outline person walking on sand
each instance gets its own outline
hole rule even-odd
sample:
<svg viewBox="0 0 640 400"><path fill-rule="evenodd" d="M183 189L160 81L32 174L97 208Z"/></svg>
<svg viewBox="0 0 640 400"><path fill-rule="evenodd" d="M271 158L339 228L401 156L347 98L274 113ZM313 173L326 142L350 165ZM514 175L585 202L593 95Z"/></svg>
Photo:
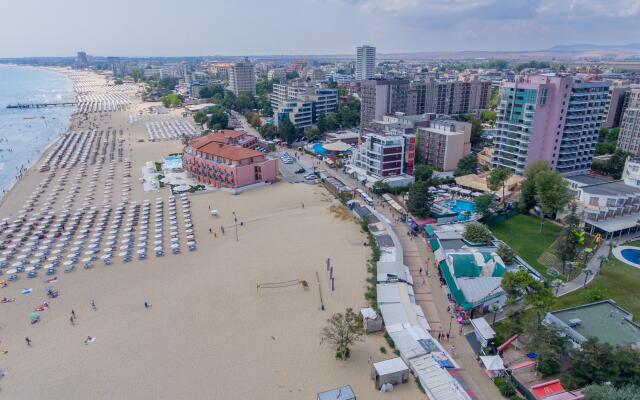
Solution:
<svg viewBox="0 0 640 400"><path fill-rule="evenodd" d="M209 232L212 233L212 228L209 228Z"/></svg>
<svg viewBox="0 0 640 400"><path fill-rule="evenodd" d="M457 346L453 345L451 347L451 353L455 358L456 354L456 347Z"/></svg>
<svg viewBox="0 0 640 400"><path fill-rule="evenodd" d="M25 340L28 346L32 346L32 343L29 337L26 337Z"/></svg>
<svg viewBox="0 0 640 400"><path fill-rule="evenodd" d="M95 302L93 299L91 302L91 306L93 310L96 310L97 308L95 304Z"/></svg>
<svg viewBox="0 0 640 400"><path fill-rule="evenodd" d="M151 306L149 302L147 301L144 302L144 307L146 308L150 308Z"/></svg>
<svg viewBox="0 0 640 400"><path fill-rule="evenodd" d="M76 316L75 311L72 309L71 311L71 315L75 320Z"/></svg>
<svg viewBox="0 0 640 400"><path fill-rule="evenodd" d="M224 236L225 232L225 231L223 226L221 226L221 231Z"/></svg>

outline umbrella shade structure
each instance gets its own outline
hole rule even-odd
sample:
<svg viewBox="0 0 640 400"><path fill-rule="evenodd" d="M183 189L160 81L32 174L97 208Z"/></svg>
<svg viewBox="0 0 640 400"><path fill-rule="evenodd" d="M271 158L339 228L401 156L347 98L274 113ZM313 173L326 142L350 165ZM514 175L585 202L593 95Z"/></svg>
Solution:
<svg viewBox="0 0 640 400"><path fill-rule="evenodd" d="M29 272L35 270L36 268L32 266L28 266L30 267L26 267L24 271L27 272Z"/></svg>
<svg viewBox="0 0 640 400"><path fill-rule="evenodd" d="M5 274L9 275L17 273L17 269L10 269L6 271Z"/></svg>

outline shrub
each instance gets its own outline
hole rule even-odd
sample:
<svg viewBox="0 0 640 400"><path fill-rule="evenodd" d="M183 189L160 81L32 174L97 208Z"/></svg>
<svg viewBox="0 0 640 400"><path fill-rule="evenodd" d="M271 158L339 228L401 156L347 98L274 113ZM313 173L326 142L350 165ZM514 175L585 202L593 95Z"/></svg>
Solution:
<svg viewBox="0 0 640 400"><path fill-rule="evenodd" d="M499 247L498 245L497 253L502 259L506 264L511 264L515 261L515 257L516 255L512 248L504 243L500 243Z"/></svg>
<svg viewBox="0 0 640 400"><path fill-rule="evenodd" d="M380 349L379 349L382 354L386 354L387 352L386 348L383 346L381 346Z"/></svg>
<svg viewBox="0 0 640 400"><path fill-rule="evenodd" d="M484 244L490 244L492 237L491 231L484 225L476 222L466 225L465 230L463 234L464 239L468 241L473 243Z"/></svg>
<svg viewBox="0 0 640 400"><path fill-rule="evenodd" d="M494 379L494 382L499 389L501 393L504 397L508 397L512 396L516 394L516 388L514 384L510 378L498 377Z"/></svg>
<svg viewBox="0 0 640 400"><path fill-rule="evenodd" d="M549 358L540 358L538 365L538 370L544 377L556 374L559 371L560 367L557 361Z"/></svg>
<svg viewBox="0 0 640 400"><path fill-rule="evenodd" d="M385 332L384 334L384 338L385 338L388 344L392 349L396 347L395 346L393 339Z"/></svg>

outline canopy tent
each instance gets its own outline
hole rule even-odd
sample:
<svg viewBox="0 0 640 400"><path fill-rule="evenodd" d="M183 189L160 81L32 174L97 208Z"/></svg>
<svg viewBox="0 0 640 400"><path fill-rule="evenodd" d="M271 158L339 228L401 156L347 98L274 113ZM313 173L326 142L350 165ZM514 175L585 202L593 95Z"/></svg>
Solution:
<svg viewBox="0 0 640 400"><path fill-rule="evenodd" d="M504 363L501 357L497 355L491 356L480 356L481 361L487 371L501 371L505 369Z"/></svg>
<svg viewBox="0 0 640 400"><path fill-rule="evenodd" d="M344 142L338 140L338 141L322 145L325 150L336 152L343 152L347 151L351 149L350 145Z"/></svg>
<svg viewBox="0 0 640 400"><path fill-rule="evenodd" d="M495 338L496 334L495 332L482 316L471 320L471 324L473 327L476 337L482 346L485 347L487 346L489 341Z"/></svg>

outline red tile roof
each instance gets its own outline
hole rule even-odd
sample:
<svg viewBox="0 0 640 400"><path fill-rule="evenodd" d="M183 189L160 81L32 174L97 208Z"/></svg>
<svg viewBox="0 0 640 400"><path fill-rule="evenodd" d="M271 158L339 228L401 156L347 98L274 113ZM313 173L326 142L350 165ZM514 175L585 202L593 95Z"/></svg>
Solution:
<svg viewBox="0 0 640 400"><path fill-rule="evenodd" d="M203 153L223 158L237 161L257 157L263 156L264 153L251 149L238 146L229 145L213 142L211 142L196 148L197 150Z"/></svg>
<svg viewBox="0 0 640 400"><path fill-rule="evenodd" d="M243 136L247 135L247 133L243 131L224 130L219 132L215 132L201 137L196 138L191 141L191 146L197 149L203 146L213 142L218 143L227 143L229 138L236 139Z"/></svg>

